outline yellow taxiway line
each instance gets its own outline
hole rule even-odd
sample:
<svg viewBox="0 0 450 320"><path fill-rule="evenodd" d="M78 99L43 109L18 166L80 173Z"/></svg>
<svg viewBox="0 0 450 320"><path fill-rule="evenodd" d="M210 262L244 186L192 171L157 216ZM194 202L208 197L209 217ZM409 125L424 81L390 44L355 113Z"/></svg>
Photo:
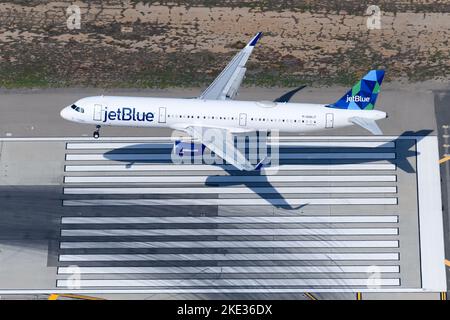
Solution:
<svg viewBox="0 0 450 320"><path fill-rule="evenodd" d="M439 164L445 163L446 162L450 160L450 156L446 156L444 157L439 160Z"/></svg>
<svg viewBox="0 0 450 320"><path fill-rule="evenodd" d="M305 294L309 299L314 300L318 300L313 294L306 292Z"/></svg>
<svg viewBox="0 0 450 320"><path fill-rule="evenodd" d="M87 300L106 300L104 299L95 297L79 295L71 294L51 294L48 298L48 300L56 300L60 297L70 298L74 299Z"/></svg>

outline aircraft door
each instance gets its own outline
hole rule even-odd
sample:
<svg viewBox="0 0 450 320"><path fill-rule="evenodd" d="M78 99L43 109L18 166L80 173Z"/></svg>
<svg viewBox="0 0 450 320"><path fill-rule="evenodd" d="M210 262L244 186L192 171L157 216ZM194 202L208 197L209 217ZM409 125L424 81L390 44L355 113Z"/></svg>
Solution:
<svg viewBox="0 0 450 320"><path fill-rule="evenodd" d="M164 107L160 107L159 110L159 115L158 122L161 123L166 123L166 108Z"/></svg>
<svg viewBox="0 0 450 320"><path fill-rule="evenodd" d="M240 113L239 118L239 125L242 126L246 126L247 124L247 114L244 113Z"/></svg>
<svg viewBox="0 0 450 320"><path fill-rule="evenodd" d="M327 113L326 116L326 123L325 128L333 128L334 126L334 114L330 113Z"/></svg>
<svg viewBox="0 0 450 320"><path fill-rule="evenodd" d="M94 106L93 120L96 121L102 121L102 105L96 104Z"/></svg>

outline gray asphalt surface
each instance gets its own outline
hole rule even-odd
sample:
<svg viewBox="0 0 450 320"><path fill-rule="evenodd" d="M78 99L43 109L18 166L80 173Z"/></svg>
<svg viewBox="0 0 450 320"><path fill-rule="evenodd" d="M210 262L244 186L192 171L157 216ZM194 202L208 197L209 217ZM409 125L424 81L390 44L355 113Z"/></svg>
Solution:
<svg viewBox="0 0 450 320"><path fill-rule="evenodd" d="M48 137L83 136L90 137L94 130L93 126L67 122L59 116L60 109L83 97L103 94L108 95L154 96L171 97L194 97L200 95L201 89L141 90L137 91L129 90L73 89L48 89L50 90L22 91L0 91L0 136L25 137ZM390 88L389 84L384 84L376 108L388 112L389 118L378 122L385 135L399 135L407 131L436 130L436 122L434 116L434 95L432 91L425 89L418 89ZM292 98L291 102L320 103L330 103L339 99L349 89L341 87L330 87L328 88L305 88ZM243 88L237 98L243 100L273 100L289 90L285 88ZM170 136L170 130L158 129L116 128L103 128L101 133L105 136ZM351 127L332 131L326 134L337 135L371 135L360 127ZM317 131L316 135L324 134Z"/></svg>
<svg viewBox="0 0 450 320"><path fill-rule="evenodd" d="M444 158L445 156L450 155L450 142L449 138L450 130L450 93L445 91L436 91L435 96L435 109L437 125L439 146L440 158ZM450 171L450 162L447 161L440 166L441 177L443 213L446 257L450 257L450 239L449 235L450 227ZM447 267L447 287L450 288L450 271Z"/></svg>
<svg viewBox="0 0 450 320"><path fill-rule="evenodd" d="M0 261L0 283L3 288L21 284L10 274L16 272L24 283L32 282L35 288L55 286L55 277L58 261L61 217L67 211L61 205L62 197L62 177L64 173L64 164L65 146L63 142L44 143L37 146L22 141L20 144L2 145L0 155L1 170L0 174L3 214L0 234L3 255ZM0 135L4 137L34 137L91 136L93 127L69 123L59 117L59 110L80 98L91 95L104 94L179 97L195 97L201 90L196 89L186 90L107 91L90 89L63 89L65 90L23 91L3 91L0 103ZM378 122L385 135L397 135L424 130L430 130L432 135L436 135L436 119L434 115L434 93L428 90L409 90L399 89L393 90L383 89L377 108L389 113L389 118ZM311 102L328 103L336 100L347 90L344 88L307 88L292 99L296 102ZM122 128L104 128L102 136L170 136L170 130ZM243 100L272 100L284 93L287 89L244 88L239 98ZM442 101L436 98L436 109L438 121L446 118L449 113L441 106L448 105L449 95ZM332 135L370 135L362 129L354 127L346 129L333 131ZM342 298L353 299L355 294L316 294L320 298ZM248 296L226 295L214 295L218 298L248 298ZM72 214L85 214L93 210L87 209L71 210ZM306 298L301 294L287 296L279 295L274 298ZM8 265L3 263L12 257L18 265ZM152 298L170 298L175 296L152 295ZM271 298L266 295L253 295L252 298ZM26 267L31 265L34 267L32 274ZM30 278L22 277L27 271ZM194 298L204 298L207 296L197 295ZM21 270L19 265L25 266Z"/></svg>

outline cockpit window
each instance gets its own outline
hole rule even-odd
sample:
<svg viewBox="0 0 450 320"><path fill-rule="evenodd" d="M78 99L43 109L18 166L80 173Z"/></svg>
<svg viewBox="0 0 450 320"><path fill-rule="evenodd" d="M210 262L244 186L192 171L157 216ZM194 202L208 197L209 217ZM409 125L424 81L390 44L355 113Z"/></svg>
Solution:
<svg viewBox="0 0 450 320"><path fill-rule="evenodd" d="M71 107L72 109L78 112L83 113L84 113L84 109L75 105L74 103Z"/></svg>

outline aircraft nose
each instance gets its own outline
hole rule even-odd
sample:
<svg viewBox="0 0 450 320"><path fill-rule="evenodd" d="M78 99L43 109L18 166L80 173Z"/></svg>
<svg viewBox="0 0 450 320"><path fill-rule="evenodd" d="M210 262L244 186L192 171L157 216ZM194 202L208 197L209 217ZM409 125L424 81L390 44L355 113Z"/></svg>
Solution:
<svg viewBox="0 0 450 320"><path fill-rule="evenodd" d="M62 109L60 113L60 116L64 119L69 120L69 112L68 107L66 107Z"/></svg>

